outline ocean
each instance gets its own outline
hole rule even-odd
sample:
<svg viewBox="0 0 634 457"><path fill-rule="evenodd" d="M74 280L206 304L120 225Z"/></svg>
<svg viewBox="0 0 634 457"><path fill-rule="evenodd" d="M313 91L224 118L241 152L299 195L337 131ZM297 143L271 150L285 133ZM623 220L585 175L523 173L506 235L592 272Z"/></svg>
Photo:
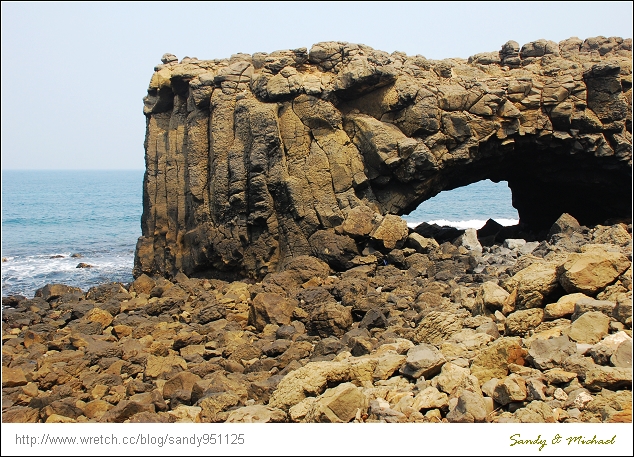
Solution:
<svg viewBox="0 0 634 457"><path fill-rule="evenodd" d="M2 170L2 296L19 294L31 298L37 289L49 283L61 283L81 288L85 292L91 287L108 282L116 281L126 283L133 280L132 273L136 241L141 234L142 192L143 171L16 171ZM487 180L448 192L444 192L420 205L415 211L404 217L412 228L423 221L462 228L480 228L488 218L493 218L504 225L512 225L518 222L517 212L511 205L511 192L504 182L497 184ZM92 268L76 268L80 262L92 265Z"/></svg>
<svg viewBox="0 0 634 457"><path fill-rule="evenodd" d="M435 223L441 226L447 225L462 229L473 228L480 229L490 217L505 226L514 225L519 222L519 216L516 209L511 204L511 191L505 181L495 183L487 179L449 191L442 192L436 196L424 202L408 215L401 216L408 222L409 227L414 227L422 222Z"/></svg>
<svg viewBox="0 0 634 457"><path fill-rule="evenodd" d="M61 283L81 288L85 292L91 287L111 281L128 282L133 280L132 271L136 241L141 233L143 171L8 171L2 170L2 296L19 294L31 298L37 289L49 283ZM90 264L93 268L76 268L80 262Z"/></svg>

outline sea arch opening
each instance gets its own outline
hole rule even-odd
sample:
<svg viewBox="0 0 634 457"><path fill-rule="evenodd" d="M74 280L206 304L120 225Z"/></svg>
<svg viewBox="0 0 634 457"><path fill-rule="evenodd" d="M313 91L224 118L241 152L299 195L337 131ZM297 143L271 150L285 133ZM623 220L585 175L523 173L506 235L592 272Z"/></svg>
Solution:
<svg viewBox="0 0 634 457"><path fill-rule="evenodd" d="M448 163L436 170L415 172L411 174L411 182L389 188L387 192L376 189L382 212L408 217L424 202L444 192L464 187L487 179L495 183L507 182L511 197L511 206L516 209L521 229L536 239L544 239L553 223L565 212L577 219L580 224L588 226L606 223L609 219L631 217L631 168L622 167L621 158L614 154L606 156L590 152L576 152L565 142L541 144L528 135L513 142L510 147L492 139L483 145L470 160L456 160ZM392 198L384 198L383 193Z"/></svg>
<svg viewBox="0 0 634 457"><path fill-rule="evenodd" d="M419 204L417 208L407 214L403 215L409 226L413 228L424 222L441 226L450 226L461 230L469 228L481 229L490 218L504 226L511 226L519 223L519 216L517 210L512 205L512 193L506 181L494 182L489 179L484 179L473 183L450 190L442 191L437 195Z"/></svg>

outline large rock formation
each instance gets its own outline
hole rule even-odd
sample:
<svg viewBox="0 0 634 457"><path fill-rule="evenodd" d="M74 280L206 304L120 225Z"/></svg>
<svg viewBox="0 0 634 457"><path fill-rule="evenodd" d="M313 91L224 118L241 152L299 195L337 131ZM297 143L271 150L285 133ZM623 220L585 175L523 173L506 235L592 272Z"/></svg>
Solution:
<svg viewBox="0 0 634 457"><path fill-rule="evenodd" d="M144 110L147 121L142 237L138 240L134 272L173 276L179 271L195 276L263 276L280 268L288 258L306 254L320 257L336 269L349 268L366 246L390 249L403 245L407 231L399 217L438 193L485 179L508 181L522 225L537 230L549 227L565 211L584 224L602 223L606 218L631 216L632 157L631 136L631 39L596 37L584 41L573 38L558 43L541 39L521 46L510 40L497 52L477 54L467 59L430 60L397 52L390 54L361 45L338 42L319 43L310 48L249 55L239 53L225 60L202 60L164 55L151 79Z"/></svg>

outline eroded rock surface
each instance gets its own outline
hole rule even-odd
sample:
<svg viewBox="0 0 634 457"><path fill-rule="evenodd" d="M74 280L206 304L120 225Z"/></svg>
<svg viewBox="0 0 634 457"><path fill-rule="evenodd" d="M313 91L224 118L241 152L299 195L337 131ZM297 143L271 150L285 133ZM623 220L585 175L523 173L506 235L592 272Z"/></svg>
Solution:
<svg viewBox="0 0 634 457"><path fill-rule="evenodd" d="M337 273L321 259L305 256L296 257L279 272L268 274L261 282L192 278L179 272L173 280L143 275L130 284L110 283L84 291L57 284L46 285L30 299L22 296L2 297L2 421L71 423L78 422L331 422L631 422L632 395L632 313L631 224L584 227L568 215L552 226L550 238L528 254L517 237L483 248L480 257L460 245L461 237L438 244L420 236L412 247L365 255L364 262ZM613 253L624 271L605 285L603 262L582 262L583 269L575 267L587 252ZM577 284L595 284L590 291L567 293L570 277L584 279ZM561 230L563 220L577 231ZM624 236L604 238L606 233L620 233ZM597 245L597 233L607 242Z"/></svg>
<svg viewBox="0 0 634 457"><path fill-rule="evenodd" d="M397 52L390 54L362 45L329 41L307 48L249 55L239 53L226 60L181 59L167 53L151 78L144 109L147 121L142 235L137 244L135 273L173 277L179 271L189 275L221 278L260 277L279 270L293 256L316 255L338 271L355 266L353 259L366 249L401 249L408 239L408 228L397 216L415 209L421 202L441 192L484 179L507 180L522 224L531 229L548 229L564 211L586 226L631 213L631 39L596 37L583 41L573 38L558 43L540 40L520 46L511 40L498 51L478 54L468 58L436 61ZM571 276L566 290L589 291ZM520 301L540 302L540 297L523 297L520 289ZM564 233L559 225L552 233Z"/></svg>

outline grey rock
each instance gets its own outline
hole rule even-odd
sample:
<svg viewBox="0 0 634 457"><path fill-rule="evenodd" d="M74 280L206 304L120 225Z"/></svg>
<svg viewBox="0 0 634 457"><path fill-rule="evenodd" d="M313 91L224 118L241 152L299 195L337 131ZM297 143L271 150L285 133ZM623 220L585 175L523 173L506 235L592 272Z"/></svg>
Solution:
<svg viewBox="0 0 634 457"><path fill-rule="evenodd" d="M436 374L440 371L446 360L442 353L435 347L429 344L422 343L408 350L406 362L399 372L413 378L418 378L422 376L427 378Z"/></svg>
<svg viewBox="0 0 634 457"><path fill-rule="evenodd" d="M532 343L528 353L533 358L533 365L541 370L545 370L557 367L561 365L567 357L577 353L577 346L566 336L564 335L559 337L546 340L542 339L536 339Z"/></svg>
<svg viewBox="0 0 634 457"><path fill-rule="evenodd" d="M584 381L588 372L596 368L597 366L594 362L592 358L578 355L574 354L566 358L561 367L567 371L577 373L578 378L582 381Z"/></svg>
<svg viewBox="0 0 634 457"><path fill-rule="evenodd" d="M610 363L615 367L632 368L632 340L631 339L624 341L620 344L615 352L611 355L610 359Z"/></svg>
<svg viewBox="0 0 634 457"><path fill-rule="evenodd" d="M575 302L575 310L571 318L573 322L586 312L595 311L600 312L604 314L609 317L612 317L616 305L614 302L603 300L597 300L590 298L581 298Z"/></svg>

